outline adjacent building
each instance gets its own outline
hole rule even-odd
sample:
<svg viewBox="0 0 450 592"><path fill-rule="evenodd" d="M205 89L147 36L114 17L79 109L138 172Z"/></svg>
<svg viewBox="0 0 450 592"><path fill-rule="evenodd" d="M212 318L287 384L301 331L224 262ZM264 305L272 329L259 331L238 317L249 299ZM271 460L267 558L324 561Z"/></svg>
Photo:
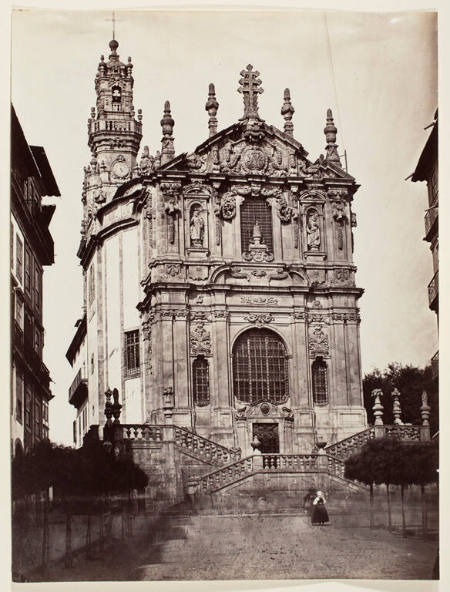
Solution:
<svg viewBox="0 0 450 592"><path fill-rule="evenodd" d="M439 318L439 243L438 220L439 205L438 162L438 111L436 110L433 123L431 125L432 129L418 162L415 170L411 177L412 182L425 181L427 185L428 195L428 207L425 214L425 233L424 240L430 244L430 249L432 256L433 272L433 276L428 285L428 290L429 308L436 313L437 321ZM436 352L431 361L433 376L436 380L438 376L438 370L439 352Z"/></svg>
<svg viewBox="0 0 450 592"><path fill-rule="evenodd" d="M83 317L79 320L67 356L75 371L68 398L78 411L73 430L77 446L91 425L104 425L105 390L118 388L123 425L163 424L167 419L190 432L250 455L255 437L264 452L310 453L318 442L334 442L365 429L367 424L362 395L358 300L364 291L355 284L352 228L357 223L351 205L359 185L343 167L337 149L335 127L331 110L325 115L325 154L311 161L305 148L294 136L293 107L288 88L280 98L283 130L265 122L259 111L258 98L262 91L259 75L250 64L240 72L239 89L245 106L236 123L223 130L218 130L218 102L213 83L206 97L207 127L206 140L192 152L176 156L173 133L174 121L168 100L163 107L161 151L152 156L145 145L138 159L142 132L142 112L133 108L133 63L120 61L117 41L112 40L108 60L102 56L95 79L96 104L88 119L88 143L92 154L85 171L82 196L84 210L79 251L84 283Z"/></svg>
<svg viewBox="0 0 450 592"><path fill-rule="evenodd" d="M16 113L12 107L11 116L11 200L10 245L11 309L11 326L12 330L11 351L12 372L11 377L11 446L13 455L19 450L29 450L33 445L49 436L48 405L53 396L50 387L50 374L42 360L44 341L43 312L43 268L54 263L54 243L48 228L56 206L42 204L43 196L61 196L43 146L28 145Z"/></svg>

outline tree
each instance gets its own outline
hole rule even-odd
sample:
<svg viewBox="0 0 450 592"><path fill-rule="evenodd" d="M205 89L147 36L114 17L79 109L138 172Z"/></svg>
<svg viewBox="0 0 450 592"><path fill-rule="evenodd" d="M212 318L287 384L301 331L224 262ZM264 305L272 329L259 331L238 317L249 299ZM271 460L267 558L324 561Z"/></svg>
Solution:
<svg viewBox="0 0 450 592"><path fill-rule="evenodd" d="M392 518L390 492L390 485L395 482L396 476L401 467L401 461L398 456L398 445L401 443L396 440L385 438L370 440L364 445L359 454L347 460L345 464L346 468L346 475L357 480L367 484L385 484L386 488L388 515L388 528L392 529ZM371 502L373 505L373 491L371 494Z"/></svg>
<svg viewBox="0 0 450 592"><path fill-rule="evenodd" d="M437 388L432 378L431 366L421 369L410 364L406 365L394 362L383 371L376 369L364 376L363 383L364 405L367 412L369 424L374 424L373 409L373 401L371 395L372 389L379 388L383 391L382 403L384 407L383 422L388 425L393 424L392 403L392 390L396 387L401 394L402 421L418 425L422 423L420 411L421 401L421 394L423 390L427 391L431 408L430 424L432 434L439 430L439 405Z"/></svg>

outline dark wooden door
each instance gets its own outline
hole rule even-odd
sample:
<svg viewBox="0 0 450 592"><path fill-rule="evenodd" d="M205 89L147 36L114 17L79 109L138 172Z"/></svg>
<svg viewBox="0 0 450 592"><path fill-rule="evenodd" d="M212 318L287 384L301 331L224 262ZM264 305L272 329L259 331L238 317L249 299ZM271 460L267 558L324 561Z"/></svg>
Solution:
<svg viewBox="0 0 450 592"><path fill-rule="evenodd" d="M253 423L253 437L256 435L261 443L261 447L260 449L263 454L279 454L279 440L278 423Z"/></svg>

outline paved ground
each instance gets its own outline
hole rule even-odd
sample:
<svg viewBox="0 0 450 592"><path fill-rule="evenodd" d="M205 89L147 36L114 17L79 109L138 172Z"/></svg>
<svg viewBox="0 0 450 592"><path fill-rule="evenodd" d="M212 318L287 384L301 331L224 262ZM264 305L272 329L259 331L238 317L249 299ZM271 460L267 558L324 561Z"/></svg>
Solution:
<svg viewBox="0 0 450 592"><path fill-rule="evenodd" d="M43 580L54 581L235 579L335 578L430 579L438 542L416 538L403 538L384 529L350 528L332 526L312 527L306 515L267 515L219 516L196 515L184 517L170 516L159 524L157 535L154 526L151 533L143 530L127 542L116 541L104 558L88 561L82 556L75 560L73 568L64 568L61 564L53 565Z"/></svg>

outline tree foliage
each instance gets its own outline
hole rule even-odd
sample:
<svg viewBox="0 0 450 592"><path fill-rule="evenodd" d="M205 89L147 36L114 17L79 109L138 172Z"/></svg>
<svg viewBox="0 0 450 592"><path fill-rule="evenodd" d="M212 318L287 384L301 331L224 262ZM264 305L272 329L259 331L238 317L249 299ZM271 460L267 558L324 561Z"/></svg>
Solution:
<svg viewBox="0 0 450 592"><path fill-rule="evenodd" d="M437 481L438 455L438 447L435 441L426 441L418 443L411 443L388 438L380 438L368 441L359 452L345 461L345 477L366 484L374 483L379 484L394 484L398 485L425 484Z"/></svg>
<svg viewBox="0 0 450 592"><path fill-rule="evenodd" d="M383 392L381 402L384 407L383 416L383 422L388 425L393 424L392 401L392 389L397 388L401 394L400 400L403 422L418 425L422 423L420 411L421 403L421 395L424 389L429 394L429 404L431 408L430 422L432 434L439 430L439 405L437 387L432 378L431 366L421 369L412 365L403 365L397 362L389 364L384 371L376 369L364 376L363 382L364 404L367 413L369 425L374 423L373 408L372 390L379 387Z"/></svg>
<svg viewBox="0 0 450 592"><path fill-rule="evenodd" d="M52 486L64 496L92 496L118 492L127 492L133 489L143 489L148 483L148 477L145 472L126 456L117 459L105 450L99 441L93 442L79 449L75 449L57 445L48 441L43 441L35 446L29 453L15 457L12 463L12 494L14 499L44 490Z"/></svg>

